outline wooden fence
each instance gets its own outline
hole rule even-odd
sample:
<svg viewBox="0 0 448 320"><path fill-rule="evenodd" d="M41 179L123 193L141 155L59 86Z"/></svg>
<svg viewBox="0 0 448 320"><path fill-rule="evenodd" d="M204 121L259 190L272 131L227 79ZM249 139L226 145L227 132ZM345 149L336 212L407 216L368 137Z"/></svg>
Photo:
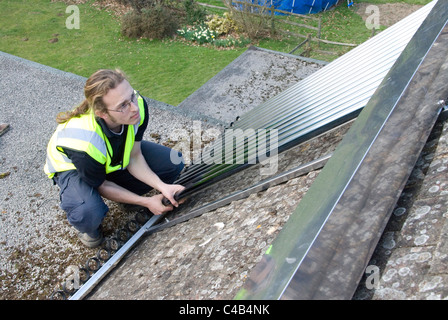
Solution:
<svg viewBox="0 0 448 320"><path fill-rule="evenodd" d="M241 10L247 14L266 17L268 14L271 21L271 28L272 32L303 39L290 53L292 53L305 46L305 51L300 55L309 55L311 51L311 43L316 42L319 49L321 43L344 46L354 47L358 46L355 44L330 41L322 38L322 18L309 15L304 15L277 9L273 7L263 6L248 2L236 0L226 0L230 3L240 5L244 8ZM287 24L289 25L310 30L307 34L303 34L284 30L284 28L279 28L275 25L279 23ZM285 16L297 17L304 20L306 23L300 23L280 18L281 16L274 14L279 13ZM229 7L221 7L198 2L199 5L224 10L229 10ZM337 54L330 51L325 51L318 49L314 49L315 51L326 54Z"/></svg>

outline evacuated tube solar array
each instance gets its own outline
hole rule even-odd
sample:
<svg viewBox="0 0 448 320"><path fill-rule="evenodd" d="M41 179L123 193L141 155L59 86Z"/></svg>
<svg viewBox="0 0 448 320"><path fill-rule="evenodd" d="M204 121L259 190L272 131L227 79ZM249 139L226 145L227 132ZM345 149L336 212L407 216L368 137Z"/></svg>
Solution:
<svg viewBox="0 0 448 320"><path fill-rule="evenodd" d="M217 139L207 151L202 153L202 163L191 165L176 182L185 185L184 195L191 193L244 168L245 166L259 162L260 138L260 129L264 129L263 136L267 141L263 146L270 156L288 149L357 116L367 103L399 56L437 1L434 1L365 42L321 69L245 114L230 128L237 141L230 139L226 141L225 136L229 129L225 130L222 136ZM244 152L236 152L238 142L244 144Z"/></svg>

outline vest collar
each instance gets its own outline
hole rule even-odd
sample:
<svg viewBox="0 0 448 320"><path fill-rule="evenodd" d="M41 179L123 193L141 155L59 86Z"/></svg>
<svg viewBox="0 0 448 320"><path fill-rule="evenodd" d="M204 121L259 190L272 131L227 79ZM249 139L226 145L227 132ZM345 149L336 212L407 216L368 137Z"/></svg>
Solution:
<svg viewBox="0 0 448 320"><path fill-rule="evenodd" d="M107 138L111 138L116 137L120 135L127 130L127 125L122 125L122 129L121 134L113 133L115 132L111 131L105 122L104 119L97 117L95 117L96 122L99 124L102 130L106 136Z"/></svg>

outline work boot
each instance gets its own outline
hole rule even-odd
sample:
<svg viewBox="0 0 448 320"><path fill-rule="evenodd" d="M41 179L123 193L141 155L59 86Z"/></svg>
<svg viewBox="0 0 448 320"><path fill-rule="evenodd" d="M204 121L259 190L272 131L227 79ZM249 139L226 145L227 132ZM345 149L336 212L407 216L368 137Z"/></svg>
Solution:
<svg viewBox="0 0 448 320"><path fill-rule="evenodd" d="M94 238L90 236L86 233L82 233L80 232L79 231L78 236L81 242L89 248L93 248L98 247L102 243L104 239L101 230L98 234L98 236Z"/></svg>

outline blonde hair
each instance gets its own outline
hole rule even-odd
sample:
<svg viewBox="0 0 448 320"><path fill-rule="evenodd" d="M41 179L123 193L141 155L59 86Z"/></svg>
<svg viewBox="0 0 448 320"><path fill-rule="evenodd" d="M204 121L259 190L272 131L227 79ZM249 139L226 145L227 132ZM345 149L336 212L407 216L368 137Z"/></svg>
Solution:
<svg viewBox="0 0 448 320"><path fill-rule="evenodd" d="M62 112L57 115L56 120L59 124L64 123L74 117L78 117L89 112L90 110L97 111L106 112L107 107L104 103L103 98L110 90L116 88L126 77L122 71L118 69L113 70L105 69L101 69L90 76L86 82L84 89L85 100L74 109L66 112Z"/></svg>

